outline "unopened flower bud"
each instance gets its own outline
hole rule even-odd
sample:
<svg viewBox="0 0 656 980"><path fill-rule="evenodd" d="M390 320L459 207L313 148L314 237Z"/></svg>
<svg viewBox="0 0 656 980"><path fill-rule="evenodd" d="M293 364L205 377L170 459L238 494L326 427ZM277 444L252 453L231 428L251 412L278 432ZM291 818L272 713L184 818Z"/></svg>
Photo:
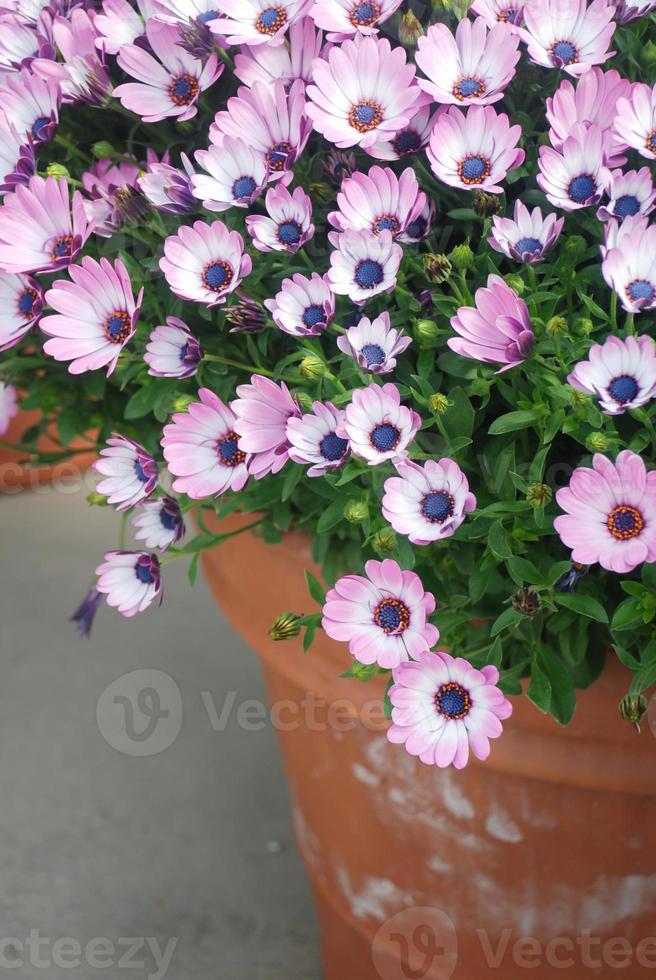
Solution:
<svg viewBox="0 0 656 980"><path fill-rule="evenodd" d="M454 267L460 271L465 271L472 267L474 260L474 254L471 248L468 244L464 243L455 247L451 253L450 259Z"/></svg>
<svg viewBox="0 0 656 980"><path fill-rule="evenodd" d="M189 395L182 395L173 400L172 407L173 412L184 412L188 410L189 405L198 400L196 397Z"/></svg>
<svg viewBox="0 0 656 980"><path fill-rule="evenodd" d="M504 279L507 285L514 290L517 295L521 295L524 291L525 287L525 282L522 276L512 273L505 276Z"/></svg>
<svg viewBox="0 0 656 980"><path fill-rule="evenodd" d="M595 432L588 436L585 445L589 452L603 452L607 450L609 446L609 441L607 436L601 432Z"/></svg>
<svg viewBox="0 0 656 980"><path fill-rule="evenodd" d="M474 192L473 197L473 209L477 216L482 217L489 217L497 214L501 208L500 196L495 194L489 194L479 189Z"/></svg>
<svg viewBox="0 0 656 980"><path fill-rule="evenodd" d="M361 681L367 681L376 675L379 669L377 663L369 664L364 664L355 659L351 666L351 672L352 676Z"/></svg>
<svg viewBox="0 0 656 980"><path fill-rule="evenodd" d="M309 353L300 361L299 369L302 375L309 380L314 381L318 380L323 377L327 376L328 372L325 364L321 357L315 354Z"/></svg>
<svg viewBox="0 0 656 980"><path fill-rule="evenodd" d="M372 546L376 552L381 556L391 554L394 550L396 543L396 536L394 532L391 528L383 528L375 534L372 540Z"/></svg>
<svg viewBox="0 0 656 980"><path fill-rule="evenodd" d="M618 707L620 715L623 719L633 724L639 733L641 729L640 724L648 708L648 702L646 697L641 694L628 694L619 703Z"/></svg>
<svg viewBox="0 0 656 980"><path fill-rule="evenodd" d="M310 183L308 190L313 199L317 199L328 202L334 198L334 189L324 182L318 181Z"/></svg>
<svg viewBox="0 0 656 980"><path fill-rule="evenodd" d="M435 321L428 319L423 319L416 322L414 329L415 336L419 341L427 346L432 346L439 335L439 329Z"/></svg>
<svg viewBox="0 0 656 980"><path fill-rule="evenodd" d="M418 40L424 33L420 22L412 10L408 10L401 19L398 35L401 43L407 46L415 46Z"/></svg>
<svg viewBox="0 0 656 980"><path fill-rule="evenodd" d="M567 320L561 316L554 316L547 322L546 327L547 332L553 335L561 335L567 333Z"/></svg>
<svg viewBox="0 0 656 980"><path fill-rule="evenodd" d="M287 612L276 618L269 631L269 637L275 641L280 641L292 639L299 635L301 628L300 617L293 613Z"/></svg>
<svg viewBox="0 0 656 980"><path fill-rule="evenodd" d="M93 144L91 148L93 155L98 159L106 159L116 156L116 151L112 145L112 144L105 140L101 140Z"/></svg>
<svg viewBox="0 0 656 980"><path fill-rule="evenodd" d="M107 506L107 497L101 494L96 491L92 491L87 495L86 500L89 505L94 506Z"/></svg>
<svg viewBox="0 0 656 980"><path fill-rule="evenodd" d="M591 334L594 329L594 324L591 319L582 317L576 320L575 327L576 332L588 336Z"/></svg>
<svg viewBox="0 0 656 980"><path fill-rule="evenodd" d="M585 239L579 235L572 235L567 238L564 247L564 251L571 261L575 263L585 254L587 247Z"/></svg>
<svg viewBox="0 0 656 980"><path fill-rule="evenodd" d="M527 499L534 507L543 507L549 504L553 496L551 488L547 485L543 483L537 483L529 486L526 493Z"/></svg>
<svg viewBox="0 0 656 980"><path fill-rule="evenodd" d="M346 520L353 524L357 524L361 523L367 519L369 515L369 508L366 501L358 500L353 499L347 502L344 508L344 516Z"/></svg>
<svg viewBox="0 0 656 980"><path fill-rule="evenodd" d="M51 176L59 178L63 177L66 178L70 178L70 173L65 165L58 163L52 163L47 165L46 172L47 176Z"/></svg>
<svg viewBox="0 0 656 980"><path fill-rule="evenodd" d="M452 269L452 265L448 257L444 254L432 253L427 253L423 258L424 271L428 279L436 283L440 283L446 281L450 276Z"/></svg>
<svg viewBox="0 0 656 980"><path fill-rule="evenodd" d="M442 414L446 412L450 404L448 398L443 394L439 392L435 392L428 398L428 407L433 414Z"/></svg>
<svg viewBox="0 0 656 980"><path fill-rule="evenodd" d="M540 607L540 600L538 594L530 588L522 588L513 596L512 605L515 610L531 619L535 617Z"/></svg>
<svg viewBox="0 0 656 980"><path fill-rule="evenodd" d="M591 397L583 392L573 389L570 395L570 400L573 407L581 409L586 409L591 403Z"/></svg>

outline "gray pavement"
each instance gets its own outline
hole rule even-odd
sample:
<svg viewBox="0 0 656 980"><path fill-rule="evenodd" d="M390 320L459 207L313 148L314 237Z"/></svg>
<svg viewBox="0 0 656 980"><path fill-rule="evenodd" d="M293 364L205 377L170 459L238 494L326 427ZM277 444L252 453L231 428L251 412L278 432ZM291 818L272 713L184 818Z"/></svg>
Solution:
<svg viewBox="0 0 656 980"><path fill-rule="evenodd" d="M238 705L264 696L258 661L221 616L200 576L193 590L186 581L186 561L175 562L166 568L167 590L164 605L130 621L102 606L90 641L79 638L68 617L84 593L103 551L117 546L119 520L111 510L88 507L81 492L0 495L0 660L0 975L57 980L95 977L203 980L319 980L317 933L308 885L291 834L286 789L275 737L268 724L258 732L239 725ZM124 677L140 669L150 673Z"/></svg>

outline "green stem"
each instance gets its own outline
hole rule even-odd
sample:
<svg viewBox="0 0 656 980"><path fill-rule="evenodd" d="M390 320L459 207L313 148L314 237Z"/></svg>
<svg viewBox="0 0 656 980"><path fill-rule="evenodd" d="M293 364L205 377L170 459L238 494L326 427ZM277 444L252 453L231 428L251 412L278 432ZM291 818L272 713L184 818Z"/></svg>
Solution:
<svg viewBox="0 0 656 980"><path fill-rule="evenodd" d="M243 363L232 359L222 357L217 355L205 354L203 358L204 361L212 362L234 367L240 369L250 372L258 373L270 378L275 378L275 374L267 369L255 365Z"/></svg>
<svg viewBox="0 0 656 980"><path fill-rule="evenodd" d="M618 298L616 290L612 290L611 298L610 303L610 322L611 328L613 332L617 331L617 306Z"/></svg>
<svg viewBox="0 0 656 980"><path fill-rule="evenodd" d="M634 313L628 312L626 319L626 328L627 334L631 335L635 335Z"/></svg>
<svg viewBox="0 0 656 980"><path fill-rule="evenodd" d="M160 564L165 564L178 558L195 554L199 552L215 546L233 537L237 536L262 524L266 518L262 517L240 528L233 531L215 535L213 541L199 548L193 548L189 547L180 549L175 551L171 550L168 554L160 559Z"/></svg>

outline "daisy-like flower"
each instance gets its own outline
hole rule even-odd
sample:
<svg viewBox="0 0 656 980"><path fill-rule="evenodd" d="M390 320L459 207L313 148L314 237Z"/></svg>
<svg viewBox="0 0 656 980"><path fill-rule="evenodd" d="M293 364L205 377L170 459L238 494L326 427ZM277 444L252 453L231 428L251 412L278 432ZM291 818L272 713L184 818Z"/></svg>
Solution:
<svg viewBox="0 0 656 980"><path fill-rule="evenodd" d="M99 35L94 22L94 14L80 5L73 8L68 17L56 16L52 26L52 36L63 60L57 62L49 56L39 58L32 63L31 69L44 78L59 82L64 102L85 102L99 106L111 92L111 82L104 63L104 55L95 44Z"/></svg>
<svg viewBox="0 0 656 980"><path fill-rule="evenodd" d="M134 535L136 539L144 541L146 547L164 550L181 540L185 533L185 524L177 501L170 497L165 497L142 502L134 512L131 521L135 529Z"/></svg>
<svg viewBox="0 0 656 980"><path fill-rule="evenodd" d="M327 37L329 41L338 43L356 34L368 35L377 34L379 26L390 17L401 5L404 0L315 0L309 13L318 27L328 32Z"/></svg>
<svg viewBox="0 0 656 980"><path fill-rule="evenodd" d="M386 479L382 504L383 515L397 532L408 536L414 545L426 545L454 534L464 521L466 515L476 508L476 498L469 490L467 478L454 460L444 457L437 461L429 460L422 466L408 460L397 462L396 467L398 476Z"/></svg>
<svg viewBox="0 0 656 980"><path fill-rule="evenodd" d="M109 551L104 556L104 562L95 570L98 577L96 587L98 591L106 596L107 605L118 609L125 617L129 618L145 610L159 595L161 600L162 589L159 560L156 555L151 553L130 551Z"/></svg>
<svg viewBox="0 0 656 980"><path fill-rule="evenodd" d="M8 431L12 418L18 414L19 409L16 389L11 385L4 382L0 381L0 437L4 436Z"/></svg>
<svg viewBox="0 0 656 980"><path fill-rule="evenodd" d="M622 236L620 243L611 248L607 248L602 264L602 273L609 286L614 289L627 312L636 313L656 307L656 225L648 226L633 219L625 220L624 225L631 220L631 226L626 236Z"/></svg>
<svg viewBox="0 0 656 980"><path fill-rule="evenodd" d="M525 28L517 28L519 35L527 43L529 56L536 64L550 68L560 68L574 76L578 76L590 70L591 66L604 62L614 55L608 48L616 26L614 19L614 8L604 0L594 0L589 4L584 0L567 0L567 4L559 0L537 0L524 6Z"/></svg>
<svg viewBox="0 0 656 980"><path fill-rule="evenodd" d="M173 24L181 29L192 24L207 25L219 15L216 0L155 0L155 11L154 16L165 23ZM213 38L213 43L218 43L217 39Z"/></svg>
<svg viewBox="0 0 656 980"><path fill-rule="evenodd" d="M415 243L420 241L427 237L431 232L433 224L435 219L436 209L435 201L427 198L425 203L421 211L408 225L405 232L398 236L398 241L405 243Z"/></svg>
<svg viewBox="0 0 656 980"><path fill-rule="evenodd" d="M135 161L129 158L114 164L110 159L100 159L81 175L84 192L88 195L85 199L85 209L89 218L95 221L94 233L99 236L108 238L127 221L135 222L141 219L147 211L146 201L140 190L139 183L142 167ZM148 165L158 160L150 149Z"/></svg>
<svg viewBox="0 0 656 980"><path fill-rule="evenodd" d="M316 29L313 21L309 16L294 22L289 29L287 43L250 46L244 45L234 59L235 64L234 73L244 85L250 87L258 81L270 87L279 78L283 83L286 90L295 81L300 79L305 85L312 80L312 61L321 56L323 41L323 34Z"/></svg>
<svg viewBox="0 0 656 980"><path fill-rule="evenodd" d="M4 115L10 127L14 128L21 136L28 136L36 143L52 139L57 127L61 95L58 83L45 80L24 68L19 74L7 76L0 86L0 116Z"/></svg>
<svg viewBox="0 0 656 980"><path fill-rule="evenodd" d="M223 64L219 62L217 54L213 52L204 64L188 53L179 43L180 37L175 27L150 19L146 26L146 33L149 44L156 58L138 45L126 44L122 46L117 57L118 64L129 75L139 81L121 84L113 90L114 97L119 98L123 106L141 116L145 122L156 122L168 117L176 117L180 122L191 118L197 114L197 104L200 94L214 83L223 71Z"/></svg>
<svg viewBox="0 0 656 980"><path fill-rule="evenodd" d="M198 207L191 188L191 178L194 174L194 170L187 156L182 152L180 156L184 171L167 163L157 162L149 164L147 172L137 177L137 185L139 189L152 206L160 210L175 214L184 214L192 212Z"/></svg>
<svg viewBox="0 0 656 980"><path fill-rule="evenodd" d="M624 25L636 19L646 16L656 9L656 0L613 0L616 10L616 18L619 24Z"/></svg>
<svg viewBox="0 0 656 980"><path fill-rule="evenodd" d="M626 145L610 127L616 115L618 99L629 96L632 87L630 82L613 69L604 71L599 68L593 68L578 80L575 86L568 79L562 82L552 98L546 98L547 118L550 125L549 138L554 149L561 151L565 142L580 124L587 128L594 124L601 129L603 136L605 165L613 167L624 166Z"/></svg>
<svg viewBox="0 0 656 980"><path fill-rule="evenodd" d="M607 570L623 574L629 572L642 563L656 561L656 470L647 472L641 456L625 449L618 456L615 464L601 454L594 454L592 468L582 467L575 469L568 487L556 491L557 504L567 513L554 519L554 526L564 545L572 550L572 561L586 565L598 563Z"/></svg>
<svg viewBox="0 0 656 980"><path fill-rule="evenodd" d="M203 303L210 307L224 303L228 295L236 289L244 277L250 274L253 262L244 251L244 241L237 231L229 232L225 224L218 220L210 224L200 221L194 222L193 226L180 226L177 235L166 238L164 245L164 254L159 263L172 291L183 299Z"/></svg>
<svg viewBox="0 0 656 980"><path fill-rule="evenodd" d="M296 252L312 238L315 230L312 221L312 203L310 198L299 186L291 194L282 183L269 189L265 199L267 216L253 215L246 216L246 225L255 247L262 252L277 251Z"/></svg>
<svg viewBox="0 0 656 980"><path fill-rule="evenodd" d="M512 27L521 25L523 18L523 8L533 0L475 0L470 9L471 13L486 20L489 27L493 27L499 23L505 23Z"/></svg>
<svg viewBox="0 0 656 980"><path fill-rule="evenodd" d="M43 307L44 298L42 289L35 279L24 275L0 274L0 351L6 350L17 344L37 322Z"/></svg>
<svg viewBox="0 0 656 980"><path fill-rule="evenodd" d="M456 316L451 318L451 326L461 336L448 340L448 346L458 354L487 363L495 363L503 365L497 373L502 373L523 362L532 351L535 339L526 303L499 276L489 275L486 287L478 288L475 295L476 307L460 307Z"/></svg>
<svg viewBox="0 0 656 980"><path fill-rule="evenodd" d="M214 33L226 38L230 45L242 45L281 44L289 26L307 13L311 0L217 0L217 7L222 14L208 22L209 29Z"/></svg>
<svg viewBox="0 0 656 980"><path fill-rule="evenodd" d="M587 360L578 362L568 377L569 384L577 390L595 396L603 412L609 415L617 415L645 404L656 396L656 351L653 340L646 335L637 338L630 335L624 340L614 336L609 337L602 345L596 344L590 349Z"/></svg>
<svg viewBox="0 0 656 980"><path fill-rule="evenodd" d="M100 451L100 457L93 465L94 471L104 477L97 485L97 492L108 498L108 504L117 505L117 511L123 511L131 508L152 494L156 488L158 479L158 469L155 460L140 444L115 432L107 442L107 447Z"/></svg>
<svg viewBox="0 0 656 980"><path fill-rule="evenodd" d="M404 240L403 236L412 222L419 218L427 202L426 195L420 190L413 168L406 168L398 178L390 167L373 166L367 174L358 172L343 181L337 197L338 210L328 214L328 221L339 233L348 230L367 230L378 236L382 230L389 230L394 239ZM329 238L333 245L337 244L337 235L330 233Z"/></svg>
<svg viewBox="0 0 656 980"><path fill-rule="evenodd" d="M403 253L401 246L394 242L390 230L382 230L378 235L365 231L345 231L338 236L337 246L331 254L331 267L327 274L327 280L333 292L342 295L348 295L352 302L359 304L366 302L369 298L383 291L392 291L396 284L396 277Z"/></svg>
<svg viewBox="0 0 656 980"><path fill-rule="evenodd" d="M346 417L340 433L349 439L352 451L371 465L378 465L388 460L396 461L406 458L408 449L421 425L421 419L417 413L401 404L398 388L393 384L387 383L381 386L373 384L364 389L356 389L346 410Z"/></svg>
<svg viewBox="0 0 656 980"><path fill-rule="evenodd" d="M559 152L548 146L540 146L538 164L540 172L535 179L551 204L565 211L571 211L597 204L602 197L604 184L608 178L608 172L604 165L604 143L602 130L596 124L588 127L577 125L572 135L566 139Z"/></svg>
<svg viewBox="0 0 656 980"><path fill-rule="evenodd" d="M34 28L24 23L13 13L0 16L0 72L12 72L28 66L40 53L40 40Z"/></svg>
<svg viewBox="0 0 656 980"><path fill-rule="evenodd" d="M177 492L186 494L192 499L201 499L222 494L229 490L240 491L248 480L248 456L238 445L238 435L235 428L235 416L229 407L215 394L207 388L200 388L199 393L200 401L191 403L186 412L173 415L172 422L164 427L161 443L169 471L176 477L172 488Z"/></svg>
<svg viewBox="0 0 656 980"><path fill-rule="evenodd" d="M628 216L621 221L615 218L610 218L604 228L604 239L600 246L600 253L604 259L611 249L617 249L622 247L624 241L627 240L640 230L641 232L647 229L649 225L649 219L646 215L639 213L634 216Z"/></svg>
<svg viewBox="0 0 656 980"><path fill-rule="evenodd" d="M465 112L454 106L438 116L430 139L427 155L433 172L438 179L449 185L470 191L479 189L491 193L501 193L503 189L500 184L509 171L521 165L525 156L524 151L516 147L521 134L521 125L510 126L507 114L497 114L493 107L473 105Z"/></svg>
<svg viewBox="0 0 656 980"><path fill-rule="evenodd" d="M613 126L615 132L626 145L635 149L643 156L652 160L656 159L656 84L652 87L642 83L636 83L628 96L618 98L616 108L617 114L614 119Z"/></svg>
<svg viewBox="0 0 656 980"><path fill-rule="evenodd" d="M288 420L294 416L300 417L300 408L283 381L278 383L259 375L252 375L250 384L238 386L236 390L237 397L230 405L236 417L234 427L239 436L239 448L245 452L254 454L248 469L255 479L259 479L270 473L278 473L288 460L290 445L287 435Z"/></svg>
<svg viewBox="0 0 656 980"><path fill-rule="evenodd" d="M226 310L224 316L226 324L230 324L230 333L257 333L262 331L266 325L266 317L261 305L249 295L241 291L236 294L237 299Z"/></svg>
<svg viewBox="0 0 656 980"><path fill-rule="evenodd" d="M414 82L415 66L408 63L402 46L392 47L386 39L359 36L331 49L326 60L317 59L313 65L313 83L307 89L308 98L312 100L306 110L316 129L329 141L343 148L358 145L365 149L380 141L390 141L402 129L407 126L413 114L413 108L421 92Z"/></svg>
<svg viewBox="0 0 656 980"><path fill-rule="evenodd" d="M426 147L436 120L445 109L441 106L432 114L433 100L426 92L420 91L418 98L409 111L411 115L410 121L389 140L384 136L365 148L367 153L372 157L383 160L398 160L416 154Z"/></svg>
<svg viewBox="0 0 656 980"><path fill-rule="evenodd" d="M392 668L428 650L439 638L439 630L427 621L427 616L435 609L435 599L431 593L425 592L420 577L411 571L404 571L392 558L381 561L369 560L365 565L366 576L348 575L340 578L327 594L323 610L322 627L331 638L348 643L350 652L361 664L377 664L383 668Z"/></svg>
<svg viewBox="0 0 656 980"><path fill-rule="evenodd" d="M505 89L515 75L515 66L520 57L519 38L507 25L500 23L489 29L484 17L477 17L473 22L464 17L459 23L454 36L446 24L433 24L425 35L419 38L415 62L429 79L418 78L418 84L438 102L443 104L488 105L501 99Z"/></svg>
<svg viewBox="0 0 656 980"><path fill-rule="evenodd" d="M444 650L419 652L416 663L401 663L393 672L394 682L389 692L392 709L392 723L387 732L387 739L394 744L403 744L410 755L419 757L422 763L445 768L452 765L457 769L465 768L471 752L478 760L486 760L490 753L490 739L499 737L503 730L501 722L512 715L512 705L498 687L499 673L496 667L487 665L478 670L464 659L453 657Z"/></svg>
<svg viewBox="0 0 656 980"><path fill-rule="evenodd" d="M287 421L287 437L290 443L289 456L294 462L301 464L311 464L307 472L307 477L318 477L333 469L340 467L345 462L349 452L349 441L336 433L344 423L345 413L329 402L325 404L314 400L312 413L304 414L300 417L292 416Z"/></svg>
<svg viewBox="0 0 656 980"><path fill-rule="evenodd" d="M169 377L186 378L194 375L203 356L202 346L185 323L176 317L168 316L165 325L159 325L151 332L144 356L144 360L148 365L148 373L157 377Z"/></svg>
<svg viewBox="0 0 656 980"><path fill-rule="evenodd" d="M13 190L16 185L28 183L35 170L35 155L33 143L31 138L19 134L15 128L3 123L0 115L0 198L4 192Z"/></svg>
<svg viewBox="0 0 656 980"><path fill-rule="evenodd" d="M103 0L102 7L102 13L95 14L94 25L100 34L96 39L96 45L100 50L109 54L116 55L124 45L131 44L145 35L145 25L149 18L155 14L156 8L152 0L137 0L137 10L126 0Z"/></svg>
<svg viewBox="0 0 656 980"><path fill-rule="evenodd" d="M515 204L513 219L494 216L492 234L487 240L493 249L517 261L532 264L540 263L561 234L564 218L558 218L553 214L544 216L540 208L536 206L531 213L519 199Z"/></svg>
<svg viewBox="0 0 656 980"><path fill-rule="evenodd" d="M33 176L26 186L17 186L13 193L5 197L0 213L0 269L13 273L48 272L59 270L69 265L76 257L93 229L93 223L87 220L82 197L78 191L74 192L71 206L67 181L63 178Z"/></svg>
<svg viewBox="0 0 656 980"><path fill-rule="evenodd" d="M310 278L298 273L294 274L291 279L287 278L283 279L280 290L273 299L264 300L264 305L270 311L276 325L285 332L297 337L318 336L329 326L335 316L335 298L325 278L313 272Z"/></svg>
<svg viewBox="0 0 656 980"><path fill-rule="evenodd" d="M113 372L121 351L134 334L139 316L143 292L141 288L135 301L129 274L119 258L113 264L103 257L100 262L85 256L80 265L70 266L69 273L72 280L56 280L46 294L46 302L57 312L41 319L40 327L51 339L44 344L44 352L60 361L70 361L68 373L77 374L106 367L108 377Z"/></svg>
<svg viewBox="0 0 656 980"><path fill-rule="evenodd" d="M209 131L209 137L212 143L220 144L224 135L240 138L247 136L249 145L265 157L269 170L269 180L290 180L292 167L304 149L312 129L311 121L306 117L305 86L300 80L293 83L288 93L281 79L272 84L256 82L251 88L241 87L237 96L228 99L226 110L217 112Z"/></svg>
<svg viewBox="0 0 656 980"><path fill-rule="evenodd" d="M394 329L391 325L389 314L385 311L373 320L363 317L353 326L337 339L337 346L346 354L352 356L364 371L376 374L389 374L395 369L397 357L412 343L412 339L399 330Z"/></svg>
<svg viewBox="0 0 656 980"><path fill-rule="evenodd" d="M649 167L643 167L638 171L632 170L625 173L620 170L616 170L609 173L604 183L605 194L609 199L607 204L603 205L598 209L597 216L602 222L614 218L620 221L638 214L647 215L651 213L656 205L656 191L653 184L651 173Z"/></svg>
<svg viewBox="0 0 656 980"><path fill-rule="evenodd" d="M202 201L204 207L211 211L222 212L234 206L247 208L259 197L268 179L268 168L265 156L241 139L225 136L220 143L211 145L209 149L196 151L195 159L208 174L194 174L191 179L191 185L194 196Z"/></svg>

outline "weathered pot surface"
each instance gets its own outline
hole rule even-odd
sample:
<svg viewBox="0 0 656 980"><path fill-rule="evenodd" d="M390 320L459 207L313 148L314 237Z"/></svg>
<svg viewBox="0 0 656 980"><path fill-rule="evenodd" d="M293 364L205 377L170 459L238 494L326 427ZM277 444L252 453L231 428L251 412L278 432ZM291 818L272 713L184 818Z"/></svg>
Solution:
<svg viewBox="0 0 656 980"><path fill-rule="evenodd" d="M67 492L77 483L97 456L97 451L89 449L89 442L82 439L72 440L70 448L76 451L74 455L53 464L30 465L30 455L28 450L17 451L0 447L0 493L15 493L23 489L31 489L39 493L59 486ZM2 436L2 441L17 445L25 432L39 422L42 414L37 410L21 410L11 421L8 431ZM48 432L41 435L38 441L39 452L52 453L63 452L57 440L56 424L54 421L48 425ZM92 480L89 489L93 488Z"/></svg>

